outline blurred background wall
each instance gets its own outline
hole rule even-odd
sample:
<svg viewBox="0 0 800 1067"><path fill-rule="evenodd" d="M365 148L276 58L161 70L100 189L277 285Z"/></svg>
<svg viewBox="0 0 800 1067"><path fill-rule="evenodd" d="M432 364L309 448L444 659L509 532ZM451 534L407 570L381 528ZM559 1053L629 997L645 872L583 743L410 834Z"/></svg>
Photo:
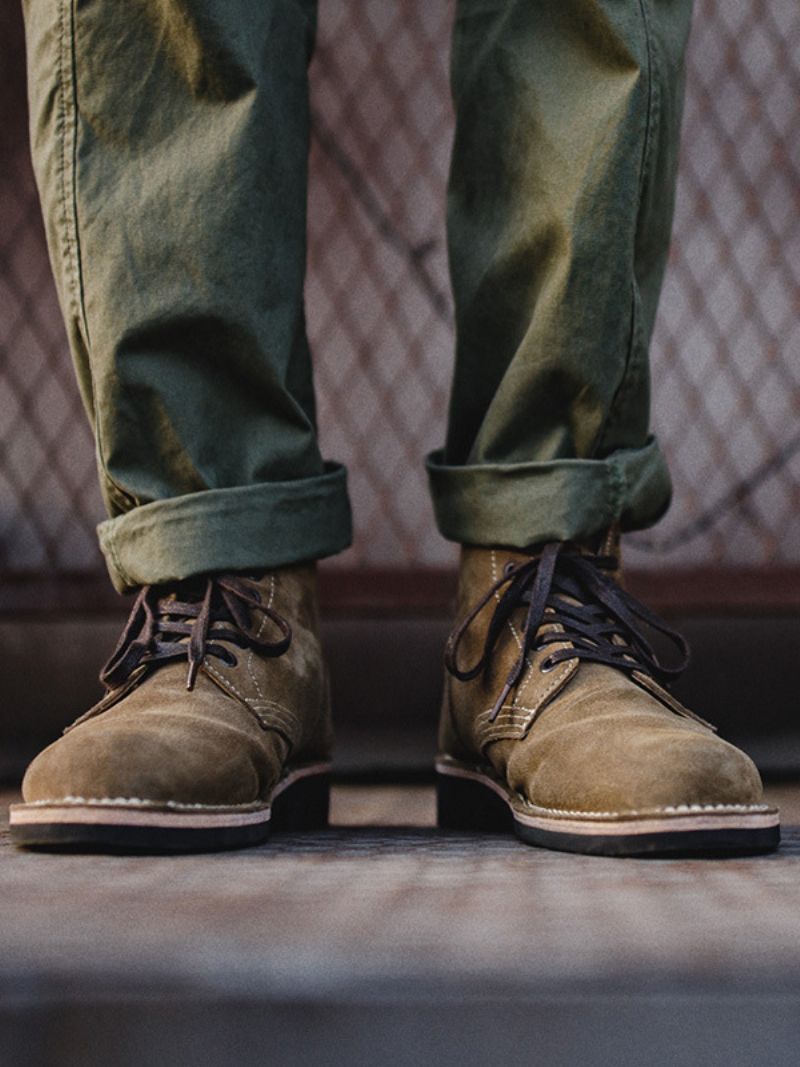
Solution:
<svg viewBox="0 0 800 1067"><path fill-rule="evenodd" d="M676 491L672 510L656 531L631 539L628 559L637 567L800 564L800 10L794 0L745 5L736 0L698 0L690 53L684 140L674 243L653 350L654 422L671 461ZM353 5L321 0L319 42L312 73L314 136L310 198L310 269L307 294L325 452L350 466L357 532L354 547L334 562L338 568L442 566L454 556L434 530L421 464L425 451L441 444L452 356L452 322L443 229L443 209L452 120L446 72L452 5L448 0L366 0ZM5 0L0 35L0 360L0 575L88 571L101 567L92 528L101 515L91 439L75 390L46 258L26 142L22 42L17 3Z"/></svg>
<svg viewBox="0 0 800 1067"><path fill-rule="evenodd" d="M653 349L654 421L671 461L676 490L673 508L656 533L630 540L629 559L637 567L772 565L800 562L800 56L800 8L790 0L748 5L732 0L699 0L690 52L684 142L673 250ZM353 470L360 538L338 564L440 564L452 558L434 532L419 463L424 452L441 441L452 341L442 217L451 123L447 84L450 3L323 3L320 46L313 81L317 136L311 194L312 271L309 281L309 309L318 360L323 437L332 452L347 459ZM356 428L365 411L381 426L383 409L390 412L386 434Z"/></svg>
<svg viewBox="0 0 800 1067"><path fill-rule="evenodd" d="M669 607L679 599L719 611L794 611L800 603L800 6L793 0L746 4L738 0L698 0L689 57L683 150L673 246L653 348L654 422L671 463L676 492L671 511L655 530L628 538L627 559L641 588ZM452 122L447 76L452 0L321 0L318 48L311 72L314 131L311 166L308 301L324 452L350 466L356 528L354 547L328 564L328 600L369 612L367 571L377 574L372 589L385 611L444 611L455 550L435 533L422 467L424 453L442 442L454 340L442 219ZM23 37L18 2L3 0L0 16L0 609L9 618L44 607L65 614L113 606L94 536L101 513L91 437L80 407L50 275L26 140Z"/></svg>

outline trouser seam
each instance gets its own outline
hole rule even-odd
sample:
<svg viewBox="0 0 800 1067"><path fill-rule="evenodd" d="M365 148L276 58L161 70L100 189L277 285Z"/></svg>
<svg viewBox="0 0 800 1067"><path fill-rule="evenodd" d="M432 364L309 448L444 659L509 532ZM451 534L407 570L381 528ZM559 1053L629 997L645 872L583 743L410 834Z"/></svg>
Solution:
<svg viewBox="0 0 800 1067"><path fill-rule="evenodd" d="M75 14L72 0L58 0L58 54L57 69L60 122L60 150L57 158L58 182L65 270L70 308L77 323L86 349L89 373L93 381L90 338L86 308L78 216L77 191L77 167L78 117L75 57ZM98 412L93 413L93 426L98 466L108 494L121 511L127 511L138 502L114 482L105 465ZM93 395L97 395L93 383Z"/></svg>
<svg viewBox="0 0 800 1067"><path fill-rule="evenodd" d="M635 265L637 227L634 231L631 266L631 293L630 306L631 322L628 346L622 378L610 405L607 417L598 435L595 455L600 455L608 449L608 437L625 407L625 401L633 388L640 372L636 359L637 343L640 336L640 311L637 296ZM651 149L654 139L654 127L658 117L658 80L655 74L656 60L655 47L646 0L638 0L644 33L647 88L647 99L637 200L637 218L640 213L651 163Z"/></svg>
<svg viewBox="0 0 800 1067"><path fill-rule="evenodd" d="M656 75L656 53L654 37L650 23L650 17L647 11L647 0L639 0L639 4L643 22L646 51L648 83L648 102L642 154L642 162L639 189L639 207L640 207L649 173L651 160L651 147L655 132L654 127L658 117L659 99L659 84Z"/></svg>
<svg viewBox="0 0 800 1067"><path fill-rule="evenodd" d="M59 125L60 141L58 159L58 183L61 212L61 226L64 249L64 259L73 314L79 317L79 311L76 290L72 243L68 218L67 175L68 108L65 70L66 66L65 57L67 52L65 18L66 0L60 0L58 12L59 17L57 74L59 89Z"/></svg>
<svg viewBox="0 0 800 1067"><path fill-rule="evenodd" d="M621 514L627 488L625 474L620 464L611 458L608 462L609 491L608 496L608 517L607 521L610 525L618 520Z"/></svg>
<svg viewBox="0 0 800 1067"><path fill-rule="evenodd" d="M70 0L59 0L59 44L57 74L59 82L61 139L58 167L65 259L73 312L79 321L88 348L88 328L83 290L79 239L77 223L77 209L75 185L76 179L75 157L77 148L77 110L75 98L74 63L74 32L73 15Z"/></svg>
<svg viewBox="0 0 800 1067"><path fill-rule="evenodd" d="M133 581L123 566L118 553L116 545L116 539L113 532L109 530L106 542L109 554L112 560L113 566L122 582L127 588L138 584Z"/></svg>

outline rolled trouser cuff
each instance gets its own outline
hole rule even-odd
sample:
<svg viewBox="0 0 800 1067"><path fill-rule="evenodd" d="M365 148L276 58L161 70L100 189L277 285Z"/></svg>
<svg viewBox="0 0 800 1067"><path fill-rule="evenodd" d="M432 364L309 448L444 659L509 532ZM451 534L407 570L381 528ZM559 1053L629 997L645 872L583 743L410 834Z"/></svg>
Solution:
<svg viewBox="0 0 800 1067"><path fill-rule="evenodd" d="M265 569L333 555L349 546L353 535L345 468L329 462L323 475L308 478L205 491L148 503L98 525L98 535L114 586L119 592L147 584L159 584L207 572Z"/></svg>
<svg viewBox="0 0 800 1067"><path fill-rule="evenodd" d="M426 464L438 527L444 538L464 544L503 545L520 549L544 541L578 540L595 536L618 522L624 530L640 529L653 523L667 510L672 492L669 471L657 441L651 436L642 448L615 451L603 459L577 459L511 464L446 465L441 451L429 454Z"/></svg>

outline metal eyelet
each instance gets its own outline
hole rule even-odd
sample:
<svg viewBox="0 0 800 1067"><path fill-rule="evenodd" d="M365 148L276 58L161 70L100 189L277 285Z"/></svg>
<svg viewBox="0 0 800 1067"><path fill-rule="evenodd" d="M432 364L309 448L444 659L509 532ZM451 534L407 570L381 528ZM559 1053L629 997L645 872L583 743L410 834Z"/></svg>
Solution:
<svg viewBox="0 0 800 1067"><path fill-rule="evenodd" d="M551 662L548 656L539 666L540 673L544 674L548 673L554 669L558 664Z"/></svg>
<svg viewBox="0 0 800 1067"><path fill-rule="evenodd" d="M507 560L503 567L503 576L507 577L513 569L515 565L514 560Z"/></svg>

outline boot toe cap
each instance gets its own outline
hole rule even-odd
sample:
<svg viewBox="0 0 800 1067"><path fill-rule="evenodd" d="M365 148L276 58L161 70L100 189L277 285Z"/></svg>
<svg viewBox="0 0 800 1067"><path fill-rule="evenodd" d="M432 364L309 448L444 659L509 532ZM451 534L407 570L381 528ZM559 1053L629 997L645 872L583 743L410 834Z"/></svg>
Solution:
<svg viewBox="0 0 800 1067"><path fill-rule="evenodd" d="M159 723L144 724L110 718L94 720L72 730L39 754L29 767L22 782L23 797L26 803L73 800L117 800L158 804L220 806L254 803L263 791L263 767L260 774L250 749L231 729L197 726L187 735L186 724L165 714ZM280 762L276 753L274 777L279 775Z"/></svg>
<svg viewBox="0 0 800 1067"><path fill-rule="evenodd" d="M748 756L732 745L711 734L678 728L642 731L639 735L605 737L586 731L568 731L532 764L521 750L509 766L509 781L533 804L547 808L585 812L631 813L699 806L756 805L763 801L763 790L758 770Z"/></svg>

